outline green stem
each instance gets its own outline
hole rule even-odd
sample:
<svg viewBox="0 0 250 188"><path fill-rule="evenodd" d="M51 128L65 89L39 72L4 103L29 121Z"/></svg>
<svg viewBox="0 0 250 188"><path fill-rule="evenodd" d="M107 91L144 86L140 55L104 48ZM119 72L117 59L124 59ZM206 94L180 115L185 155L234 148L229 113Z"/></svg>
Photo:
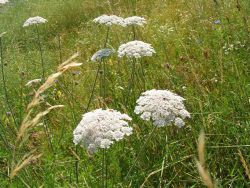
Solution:
<svg viewBox="0 0 250 188"><path fill-rule="evenodd" d="M133 40L136 40L136 30L134 25L132 25L133 36Z"/></svg>
<svg viewBox="0 0 250 188"><path fill-rule="evenodd" d="M43 53L42 46L40 38L40 34L39 32L38 25L34 26L36 27L37 37L37 41L40 54L41 65L42 67L42 79L44 83L45 81L45 67ZM46 135L48 139L49 146L51 149L53 154L54 154L54 150L51 139L49 131L47 124L47 120L45 116L43 119L44 125L44 130Z"/></svg>
<svg viewBox="0 0 250 188"><path fill-rule="evenodd" d="M54 157L55 153L53 145L51 139L50 133L48 128L47 123L48 122L46 117L44 117L43 120L44 126L44 130L47 137L49 146L53 154Z"/></svg>
<svg viewBox="0 0 250 188"><path fill-rule="evenodd" d="M142 61L143 60L140 60L140 64L142 76L143 82L143 89L146 90L146 77L145 72L144 65Z"/></svg>
<svg viewBox="0 0 250 188"><path fill-rule="evenodd" d="M130 173L134 167L138 160L141 153L143 153L143 150L145 150L145 147L148 142L151 138L153 134L154 133L156 128L158 127L154 126L153 130L152 130L144 142L145 143L141 146L137 156L129 170L126 176L125 175L125 180L127 179Z"/></svg>
<svg viewBox="0 0 250 188"><path fill-rule="evenodd" d="M131 74L132 78L132 92L133 98L135 101L135 81L136 67L136 62L135 58L133 58L132 69L132 76Z"/></svg>
<svg viewBox="0 0 250 188"><path fill-rule="evenodd" d="M58 41L59 55L59 64L62 64L62 55L61 42L61 38L59 33L58 36Z"/></svg>
<svg viewBox="0 0 250 188"><path fill-rule="evenodd" d="M132 2L133 10L133 14L136 15L136 12L137 0L133 0Z"/></svg>
<svg viewBox="0 0 250 188"><path fill-rule="evenodd" d="M105 183L105 188L107 188L108 172L108 168L107 161L107 151L105 148L105 179L106 185Z"/></svg>
<svg viewBox="0 0 250 188"><path fill-rule="evenodd" d="M105 186L105 175L104 171L105 167L105 149L103 149L102 154L102 187L104 188Z"/></svg>
<svg viewBox="0 0 250 188"><path fill-rule="evenodd" d="M109 35L110 27L108 27L107 30L104 44L104 48L108 47L107 46Z"/></svg>
<svg viewBox="0 0 250 188"><path fill-rule="evenodd" d="M3 51L2 37L0 37L0 50L1 66L2 79L3 85L4 94L5 98L5 101L9 111L10 111L12 117L15 125L16 127L17 128L18 128L18 124L15 118L14 113L11 107L8 95L6 82L4 70L4 66Z"/></svg>
<svg viewBox="0 0 250 188"><path fill-rule="evenodd" d="M101 61L98 66L98 67L95 78L93 87L92 88L91 94L88 102L87 107L85 111L85 113L88 112L90 106L94 93L97 81L101 66Z"/></svg>
<svg viewBox="0 0 250 188"><path fill-rule="evenodd" d="M71 109L73 117L74 123L75 125L76 123L76 116L75 112L74 99L74 82L71 83L72 87L71 89L72 93L71 96L72 105ZM76 182L78 185L79 181L79 162L77 159L75 162L75 170ZM75 146L75 151L77 155L78 153L77 146Z"/></svg>
<svg viewBox="0 0 250 188"><path fill-rule="evenodd" d="M45 80L45 67L44 63L43 52L41 43L39 30L37 25L36 24L37 39L39 49L41 62L42 70L42 75L43 83Z"/></svg>
<svg viewBox="0 0 250 188"><path fill-rule="evenodd" d="M106 95L106 63L104 59L103 62L103 97L105 101Z"/></svg>
<svg viewBox="0 0 250 188"><path fill-rule="evenodd" d="M68 103L70 107L70 110L74 124L74 126L77 122L76 121L76 117L74 107L74 102L76 102L76 98L75 100L73 93L74 89L72 86L72 88L68 88L66 84L66 83L63 82L63 86L59 81L58 84L61 90L63 90L64 93L66 93L66 98ZM72 171L74 172L76 178L76 182L78 185L79 179L79 162L77 161L75 161L73 167L74 165L74 167ZM77 147L76 145L75 150L76 154L78 154ZM63 134L64 125L61 133L62 134ZM73 86L73 82L71 85ZM60 140L63 138L58 139ZM62 137L62 135L60 136Z"/></svg>
<svg viewBox="0 0 250 188"><path fill-rule="evenodd" d="M0 120L0 126L1 124L0 128L1 126L2 130L0 130L1 132L0 133L0 137L4 144L5 144L7 150L8 149L11 153L11 147L8 142L5 136L6 134L6 129L4 132L4 126L2 122Z"/></svg>
<svg viewBox="0 0 250 188"><path fill-rule="evenodd" d="M19 114L20 120L23 116L23 111L24 97L24 77L22 72L21 71L21 75L20 78L21 76L20 87L20 105Z"/></svg>
<svg viewBox="0 0 250 188"><path fill-rule="evenodd" d="M75 168L76 180L77 185L79 182L79 162L77 159L75 162ZM78 152L77 147L75 147L75 151L77 155Z"/></svg>
<svg viewBox="0 0 250 188"><path fill-rule="evenodd" d="M103 91L102 90L102 95L101 95L105 101L106 95L106 91L107 87L106 76L107 76L106 71L106 64L105 60L102 60L103 68L103 72L101 80L102 79L101 85L102 83L101 87ZM107 29L105 40L104 43L104 48L108 47L107 46L109 36L110 28L109 26Z"/></svg>
<svg viewBox="0 0 250 188"><path fill-rule="evenodd" d="M107 176L108 172L107 161L107 151L106 149L102 149L102 186L103 188L107 188Z"/></svg>
<svg viewBox="0 0 250 188"><path fill-rule="evenodd" d="M135 81L136 65L136 61L134 57L132 62L131 69L131 73L130 80L128 86L127 95L126 104L128 104L129 100L130 94L132 94L134 101L135 99Z"/></svg>

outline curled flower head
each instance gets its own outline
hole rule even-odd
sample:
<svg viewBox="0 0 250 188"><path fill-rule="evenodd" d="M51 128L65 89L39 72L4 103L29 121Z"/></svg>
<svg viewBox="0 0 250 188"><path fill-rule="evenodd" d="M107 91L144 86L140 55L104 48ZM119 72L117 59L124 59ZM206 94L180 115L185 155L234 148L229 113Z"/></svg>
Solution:
<svg viewBox="0 0 250 188"><path fill-rule="evenodd" d="M103 48L105 49L102 49L98 51L91 57L91 61L97 62L95 61L100 61L102 58L110 56L113 52L114 50L107 48Z"/></svg>
<svg viewBox="0 0 250 188"><path fill-rule="evenodd" d="M93 22L106 25L108 26L115 25L119 25L125 27L126 25L123 18L121 17L119 17L115 15L104 15L100 16L94 19Z"/></svg>
<svg viewBox="0 0 250 188"><path fill-rule="evenodd" d="M39 83L41 83L42 79L33 79L35 80L31 80L27 82L25 86L29 86L28 87L35 85Z"/></svg>
<svg viewBox="0 0 250 188"><path fill-rule="evenodd" d="M7 32L2 32L4 33L0 33L0 38L4 36Z"/></svg>
<svg viewBox="0 0 250 188"><path fill-rule="evenodd" d="M222 22L220 20L216 20L215 19L214 24L220 24Z"/></svg>
<svg viewBox="0 0 250 188"><path fill-rule="evenodd" d="M154 48L150 44L140 41L134 40L136 41L131 41L125 44L123 44L119 47L118 52L118 57L121 57L126 56L130 58L134 57L135 58L140 58L144 56L152 56L155 52Z"/></svg>
<svg viewBox="0 0 250 188"><path fill-rule="evenodd" d="M9 2L9 0L0 0L0 5L5 4Z"/></svg>
<svg viewBox="0 0 250 188"><path fill-rule="evenodd" d="M25 27L38 24L43 24L47 22L47 20L39 16L35 16L37 17L31 17L27 19L23 25L23 27Z"/></svg>
<svg viewBox="0 0 250 188"><path fill-rule="evenodd" d="M147 23L145 18L137 16L131 16L133 17L128 17L124 19L125 24L128 25L135 25L142 26Z"/></svg>
<svg viewBox="0 0 250 188"><path fill-rule="evenodd" d="M152 89L154 90L149 90L143 93L137 101L137 106L136 106L134 111L135 113L140 115L141 119L148 121L152 120L154 125L159 127L167 125L174 123L176 126L181 127L185 125L184 119L186 118L190 118L190 113L186 110L184 105L183 102L185 99L167 90L158 90Z"/></svg>
<svg viewBox="0 0 250 188"><path fill-rule="evenodd" d="M76 128L73 133L74 137L73 141L76 145L79 144L84 147L91 153L95 152L99 148L108 148L115 142L113 141L118 141L124 138L124 136L128 136L132 134L132 127L128 126L128 121L133 120L129 116L125 114L121 114L120 112L110 109L105 110L101 109L98 109L84 114L81 121Z"/></svg>

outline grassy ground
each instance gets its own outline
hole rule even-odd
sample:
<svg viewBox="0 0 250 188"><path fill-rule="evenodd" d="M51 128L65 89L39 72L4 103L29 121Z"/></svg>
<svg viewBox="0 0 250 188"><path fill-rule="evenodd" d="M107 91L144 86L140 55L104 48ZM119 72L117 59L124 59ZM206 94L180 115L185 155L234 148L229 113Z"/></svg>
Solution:
<svg viewBox="0 0 250 188"><path fill-rule="evenodd" d="M91 55L103 46L107 29L103 26L98 26L91 21L100 14L113 14L125 17L135 15L146 17L148 24L142 28L136 28L136 38L152 44L157 53L152 57L142 59L146 73L146 89L168 89L184 97L186 106L192 117L181 130L172 126L160 128L156 130L142 152L139 152L146 138L153 128L152 124L141 120L133 113L134 103L124 104L124 89L128 85L130 65L126 59L119 59L115 55L108 60L108 97L101 100L97 87L91 106L91 110L101 107L104 102L107 106L129 114L133 119L134 134L126 139L113 145L108 151L107 157L108 169L108 187L138 187L144 183L144 187L202 187L203 183L196 167L197 150L196 145L200 130L204 128L206 135L206 165L218 187L250 187L247 169L250 159L249 145L250 119L250 57L249 34L250 2L246 0L209 1L197 0L140 0L109 1L103 0L74 0L70 1L56 0L46 1L42 0L14 1L0 8L0 32L7 32L3 38L4 69L6 78L9 102L5 100L3 88L1 86L0 117L1 128L0 155L0 187L101 187L102 175L102 151L90 157L83 148L75 147L72 141L72 132L80 120L89 99L98 64L89 61ZM78 50L81 54L79 60L83 65L79 68L64 75L45 95L46 101L53 105L58 104L66 105L63 109L53 111L45 118L48 129L45 134L43 126L37 126L29 132L29 138L17 153L13 163L13 149L16 139L16 128L12 117L9 112L11 108L19 126L25 114L26 105L30 102L32 90L24 86L27 81L41 77L40 59L34 27L23 28L22 24L29 17L38 15L48 19L48 24L39 26L44 52L46 75L55 72L57 66ZM133 39L132 28L121 28L116 26L111 29L108 46L117 49L119 45ZM43 156L22 169L11 181L8 177L10 172L22 157L34 149ZM139 96L142 89L138 88L135 95ZM138 157L136 163L128 175L127 173ZM78 162L78 170L75 169Z"/></svg>

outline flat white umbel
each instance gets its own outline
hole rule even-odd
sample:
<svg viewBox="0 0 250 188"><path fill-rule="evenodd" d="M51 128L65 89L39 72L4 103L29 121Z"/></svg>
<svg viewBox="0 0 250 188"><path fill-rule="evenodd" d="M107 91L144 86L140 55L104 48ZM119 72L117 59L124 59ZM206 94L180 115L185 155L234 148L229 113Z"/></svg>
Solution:
<svg viewBox="0 0 250 188"><path fill-rule="evenodd" d="M190 114L186 109L183 102L185 99L178 95L171 92L172 91L164 90L158 90L152 89L154 90L149 90L141 94L139 98L136 102L137 104L135 108L134 112L139 115L141 119L148 121L152 120L154 125L160 127L172 124L172 123L179 127L183 127L185 124L184 119L186 118L190 118Z"/></svg>
<svg viewBox="0 0 250 188"><path fill-rule="evenodd" d="M124 19L124 21L126 25L127 26L132 25L137 26L135 25L142 26L147 23L145 18L137 16L131 16L133 17L128 17Z"/></svg>
<svg viewBox="0 0 250 188"><path fill-rule="evenodd" d="M154 49L151 45L151 44L146 43L141 41L135 40L136 41L131 41L125 44L123 44L119 47L118 52L118 57L122 57L125 56L129 58L141 58L145 56L151 56L155 53L156 53Z"/></svg>
<svg viewBox="0 0 250 188"><path fill-rule="evenodd" d="M9 2L9 0L0 0L0 5L1 5L5 4Z"/></svg>
<svg viewBox="0 0 250 188"><path fill-rule="evenodd" d="M47 20L39 16L35 16L37 17L31 17L26 20L23 25L23 27L27 27L33 25L43 24L49 21L47 21Z"/></svg>
<svg viewBox="0 0 250 188"><path fill-rule="evenodd" d="M119 25L125 27L126 25L123 18L115 15L104 15L100 16L94 19L93 22L101 24L108 26L115 25Z"/></svg>
<svg viewBox="0 0 250 188"><path fill-rule="evenodd" d="M128 122L132 120L127 114L123 114L115 110L109 109L105 110L101 109L98 109L84 114L81 121L73 132L74 137L73 141L76 145L78 144L86 148L91 153L96 151L100 148L107 149L116 141L122 140L126 136L132 135L132 127L129 126Z"/></svg>

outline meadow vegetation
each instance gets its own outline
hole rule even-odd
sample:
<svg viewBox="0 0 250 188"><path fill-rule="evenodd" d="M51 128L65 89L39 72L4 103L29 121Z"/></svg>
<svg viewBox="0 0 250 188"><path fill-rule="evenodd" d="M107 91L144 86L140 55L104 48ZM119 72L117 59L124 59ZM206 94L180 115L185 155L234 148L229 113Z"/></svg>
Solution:
<svg viewBox="0 0 250 188"><path fill-rule="evenodd" d="M86 149L73 144L73 132L85 112L101 108L111 108L127 114L133 119L129 124L133 129L133 134L118 142L105 151L105 187L204 187L250 187L250 136L250 22L250 0L244 0L106 0L31 0L27 1L13 0L7 4L0 6L0 33L7 32L1 36L1 55L0 108L0 187L103 187L103 152L89 153ZM183 97L186 108L191 113L191 118L185 121L185 127L167 126L154 129L153 122L144 121L134 113L135 101L144 91L152 89L169 90ZM117 51L120 45L136 39L152 44L156 53L151 57L144 57L136 63L135 68L138 70L133 94L128 94L127 88L131 80L131 62L126 58L119 58L116 53L105 59L105 96L101 91L103 82L97 81L93 92L93 86L99 68L98 63L90 60L93 54L105 46ZM125 17L137 15L145 18L147 22L143 27L129 27L111 26L107 37L107 27L94 23L93 19L104 14ZM41 78L41 60L35 27L23 27L23 23L31 16L40 16L47 19L47 23L38 26L42 48L45 73L45 85L39 84L29 87L25 86L28 81ZM97 75L103 77L103 69ZM93 93L90 105L87 104ZM209 175L212 182L204 176ZM139 69L143 64L143 72ZM205 131L200 135L201 130Z"/></svg>

